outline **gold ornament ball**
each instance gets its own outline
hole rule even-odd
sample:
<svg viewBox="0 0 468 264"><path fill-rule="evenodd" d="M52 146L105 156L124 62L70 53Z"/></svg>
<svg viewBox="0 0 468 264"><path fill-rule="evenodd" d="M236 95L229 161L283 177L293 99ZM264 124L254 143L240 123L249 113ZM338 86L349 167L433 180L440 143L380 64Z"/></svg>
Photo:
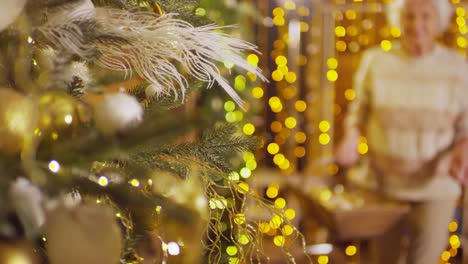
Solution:
<svg viewBox="0 0 468 264"><path fill-rule="evenodd" d="M32 99L21 94L13 90L4 88L0 88L0 153L10 155L18 154L27 144L31 144L34 136L34 131L37 126L38 117L37 113L39 109Z"/></svg>
<svg viewBox="0 0 468 264"><path fill-rule="evenodd" d="M120 256L122 251L122 235L116 221L115 215L110 208L94 204L86 204L72 208L68 208L62 205L48 212L46 218L45 231L47 242L47 252L51 264L110 264L119 263Z"/></svg>
<svg viewBox="0 0 468 264"><path fill-rule="evenodd" d="M5 264L38 264L39 262L37 257L35 254L31 245L27 243L23 242L0 242L0 263Z"/></svg>
<svg viewBox="0 0 468 264"><path fill-rule="evenodd" d="M54 140L61 136L65 136L67 137L73 134L76 130L80 123L79 104L72 96L62 92L57 92L47 92L39 96L37 100L40 110L40 114L39 123L40 133L42 137L53 137Z"/></svg>

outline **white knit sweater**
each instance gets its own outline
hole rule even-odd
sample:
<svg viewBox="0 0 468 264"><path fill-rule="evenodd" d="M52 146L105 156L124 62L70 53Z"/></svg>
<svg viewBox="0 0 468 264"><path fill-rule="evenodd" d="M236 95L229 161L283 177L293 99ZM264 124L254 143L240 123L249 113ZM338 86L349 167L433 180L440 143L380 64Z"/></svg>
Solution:
<svg viewBox="0 0 468 264"><path fill-rule="evenodd" d="M456 140L468 136L468 66L460 55L438 44L429 54L419 57L407 57L398 44L389 53L376 48L364 52L361 64L354 78L354 86L357 96L350 106L345 121L345 130L357 125L368 139L369 151L366 167L365 179L360 180L367 182L380 182L387 194L396 198L414 201L432 199L452 199L460 194L460 186L447 174L450 161L450 148Z"/></svg>

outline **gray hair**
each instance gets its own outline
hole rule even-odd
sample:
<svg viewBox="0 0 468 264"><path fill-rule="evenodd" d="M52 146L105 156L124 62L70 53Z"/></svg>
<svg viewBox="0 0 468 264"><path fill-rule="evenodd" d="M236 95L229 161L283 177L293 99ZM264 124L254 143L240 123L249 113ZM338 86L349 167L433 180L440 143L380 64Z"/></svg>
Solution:
<svg viewBox="0 0 468 264"><path fill-rule="evenodd" d="M450 4L448 0L428 0L432 2L438 14L439 18L439 34L443 33L449 28L451 20L453 13L453 8L451 4ZM393 2L387 5L386 13L389 24L393 26L397 27L401 29L401 13L403 9L406 0L393 0Z"/></svg>

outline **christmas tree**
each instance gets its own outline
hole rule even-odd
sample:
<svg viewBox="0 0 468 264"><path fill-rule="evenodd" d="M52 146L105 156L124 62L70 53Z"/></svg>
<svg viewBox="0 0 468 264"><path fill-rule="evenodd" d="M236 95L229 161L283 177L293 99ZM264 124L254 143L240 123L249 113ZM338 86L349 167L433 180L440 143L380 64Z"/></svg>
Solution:
<svg viewBox="0 0 468 264"><path fill-rule="evenodd" d="M242 108L243 102L218 68L218 63L232 65L264 79L257 67L243 59L243 51L254 51L256 46L223 33L225 28L217 26L195 15L197 1L135 0L4 0L0 5L0 133L0 213L0 263L97 263L198 263L253 262L264 258L262 251L262 235L267 228L279 229L289 222L283 211L257 197L248 184L231 175L231 160L259 145L258 140L241 134L235 126L216 122L208 115L199 113L198 95L208 87L219 86ZM248 198L271 215L271 223L261 223L249 220L244 211ZM288 241L284 236L276 235L275 244L283 250L289 261L295 262L287 249ZM225 248L226 240L232 245Z"/></svg>

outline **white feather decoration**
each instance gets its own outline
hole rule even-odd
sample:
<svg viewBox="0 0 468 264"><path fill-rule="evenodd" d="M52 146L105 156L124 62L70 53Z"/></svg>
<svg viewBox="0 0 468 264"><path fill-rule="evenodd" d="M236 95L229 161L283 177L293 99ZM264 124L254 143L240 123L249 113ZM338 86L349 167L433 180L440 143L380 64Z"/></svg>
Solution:
<svg viewBox="0 0 468 264"><path fill-rule="evenodd" d="M59 18L51 19L41 30L44 35L55 42L83 57L89 58L91 47L81 39L83 35L79 28L74 26L71 20L85 19L92 15L97 23L99 30L113 36L120 37L126 40L126 44L120 44L100 43L94 47L101 55L96 59L99 65L108 69L125 72L130 75L132 69L158 89L156 94L171 93L184 95L188 85L187 80L174 63L180 64L187 73L199 80L207 82L210 88L217 82L232 97L235 102L242 106L243 101L232 87L221 75L220 70L216 67L216 62L229 62L240 68L255 74L265 81L268 81L261 73L259 68L250 64L242 57L242 53L247 50L256 52L256 46L245 41L233 38L221 32L225 27L210 25L195 27L185 21L174 18L174 14L159 15L148 12L131 12L124 10L104 8L96 8L91 11L87 8L72 12L74 16L64 16L62 12Z"/></svg>

